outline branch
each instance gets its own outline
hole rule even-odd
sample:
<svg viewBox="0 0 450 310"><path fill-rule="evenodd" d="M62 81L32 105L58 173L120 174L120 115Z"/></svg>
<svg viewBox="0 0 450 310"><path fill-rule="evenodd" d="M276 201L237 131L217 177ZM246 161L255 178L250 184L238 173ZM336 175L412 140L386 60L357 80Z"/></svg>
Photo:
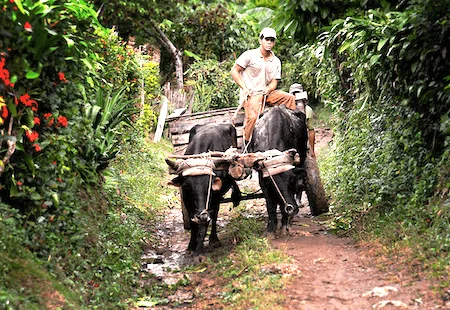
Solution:
<svg viewBox="0 0 450 310"><path fill-rule="evenodd" d="M149 21L152 27L157 31L158 35L156 37L168 50L171 54L174 60L175 66L175 70L177 79L177 88L181 90L184 86L183 76L182 53L170 40L160 28L153 20L149 18ZM138 23L149 36L155 35L141 22Z"/></svg>

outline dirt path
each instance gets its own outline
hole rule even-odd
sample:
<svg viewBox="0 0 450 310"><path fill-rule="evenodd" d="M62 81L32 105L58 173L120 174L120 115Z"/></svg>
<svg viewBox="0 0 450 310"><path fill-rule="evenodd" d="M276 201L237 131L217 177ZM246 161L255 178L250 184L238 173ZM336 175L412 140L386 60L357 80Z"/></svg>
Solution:
<svg viewBox="0 0 450 310"><path fill-rule="evenodd" d="M285 303L280 306L284 309L316 310L407 309L450 309L450 304L444 305L444 301L433 294L429 283L417 276L411 276L397 267L395 262L383 262L379 256L374 256L371 245L362 246L347 238L341 238L328 233L326 227L315 218L309 216L309 207L303 207L295 218L289 236L271 240L272 245L292 257L292 265L297 267L292 275L290 283L281 293L285 296ZM180 211L175 208L169 211L158 233L162 238L160 248L149 252L146 257L148 271L158 275L164 281L170 285L183 277L182 273L167 273L167 263L172 270L185 264L184 255L189 235L183 231ZM207 278L207 274L190 279L199 291L211 293L202 296L202 300L196 300L194 292L189 289L181 289L168 298L172 306L159 306L150 309L171 309L175 308L202 309L225 309L214 302L213 293L220 291L220 287ZM319 155L331 138L331 132L327 130L318 130L316 136L316 151ZM251 209L260 212L264 212L263 202L255 202ZM225 210L220 216L222 220L220 229L224 229L227 215ZM156 262L160 256L160 263Z"/></svg>

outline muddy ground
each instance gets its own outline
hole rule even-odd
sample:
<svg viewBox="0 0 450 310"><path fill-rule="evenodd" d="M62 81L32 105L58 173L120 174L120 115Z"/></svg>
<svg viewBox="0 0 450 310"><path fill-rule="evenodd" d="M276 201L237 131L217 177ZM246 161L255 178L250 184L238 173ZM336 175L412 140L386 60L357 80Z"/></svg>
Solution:
<svg viewBox="0 0 450 310"><path fill-rule="evenodd" d="M295 216L289 236L279 237L271 241L272 245L292 257L292 264L277 267L292 276L290 282L279 294L284 295L284 303L279 306L283 309L317 310L406 309L450 309L450 303L434 293L432 288L433 284L417 272L411 273L410 269L405 268L394 261L390 261L380 255L376 245L368 244L359 244L348 238L338 237L329 233L319 219L310 216L306 197L302 197L305 207ZM183 272L170 272L191 263L184 256L190 234L183 229L181 211L177 206L166 211L165 221L161 223L157 230L160 240L158 248L149 250L143 258L143 269L169 284L173 284L184 277ZM190 276L190 285L183 287L169 297L169 305L157 306L148 309L230 309L217 301L222 286L213 279L208 278L208 270ZM320 161L320 153L326 151L326 147L332 137L331 130L319 129L316 135L316 149ZM265 216L264 200L245 201L248 205L246 210L256 216ZM220 238L221 231L226 229L229 207L221 207L218 232ZM265 309L263 305L258 309ZM245 182L257 182L251 180Z"/></svg>

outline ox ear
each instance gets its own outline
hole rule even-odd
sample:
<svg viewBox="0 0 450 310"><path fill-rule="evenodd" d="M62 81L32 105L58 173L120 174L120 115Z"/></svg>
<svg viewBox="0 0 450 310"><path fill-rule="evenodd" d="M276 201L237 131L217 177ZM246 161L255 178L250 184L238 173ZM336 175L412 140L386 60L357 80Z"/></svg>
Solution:
<svg viewBox="0 0 450 310"><path fill-rule="evenodd" d="M293 168L295 169L293 170L296 175L298 179L304 179L307 175L307 173L305 169L296 167L297 168Z"/></svg>
<svg viewBox="0 0 450 310"><path fill-rule="evenodd" d="M177 171L179 167L179 162L174 161L167 158L166 157L165 161L169 167L169 173L172 174L176 174Z"/></svg>
<svg viewBox="0 0 450 310"><path fill-rule="evenodd" d="M180 176L177 176L166 184L171 185L177 187L181 187L184 181L184 177Z"/></svg>
<svg viewBox="0 0 450 310"><path fill-rule="evenodd" d="M222 187L222 181L219 177L215 177L213 181L212 187L213 191L219 191Z"/></svg>
<svg viewBox="0 0 450 310"><path fill-rule="evenodd" d="M306 190L306 184L305 184L307 173L305 169L301 168L294 168L294 172L297 177L296 188L297 186L297 191L302 190Z"/></svg>

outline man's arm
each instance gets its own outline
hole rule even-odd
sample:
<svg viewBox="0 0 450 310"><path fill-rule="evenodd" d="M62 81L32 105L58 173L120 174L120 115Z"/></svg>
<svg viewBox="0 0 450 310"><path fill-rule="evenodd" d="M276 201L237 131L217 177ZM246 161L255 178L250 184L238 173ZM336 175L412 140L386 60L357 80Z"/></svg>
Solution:
<svg viewBox="0 0 450 310"><path fill-rule="evenodd" d="M278 81L278 80L274 78L275 79L272 79L268 86L266 88L264 95L268 95L271 92L277 89Z"/></svg>
<svg viewBox="0 0 450 310"><path fill-rule="evenodd" d="M244 69L244 68L237 64L234 64L234 65L231 70L231 72L230 72L233 79L238 86L245 91L246 90L247 90L246 86L242 77L242 73Z"/></svg>

